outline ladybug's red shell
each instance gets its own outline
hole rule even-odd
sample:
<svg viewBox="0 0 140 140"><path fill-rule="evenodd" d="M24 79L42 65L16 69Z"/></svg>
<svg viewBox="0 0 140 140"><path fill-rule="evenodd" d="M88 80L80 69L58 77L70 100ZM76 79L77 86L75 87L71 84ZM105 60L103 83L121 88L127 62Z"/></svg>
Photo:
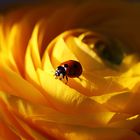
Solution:
<svg viewBox="0 0 140 140"><path fill-rule="evenodd" d="M71 78L78 77L82 74L82 68L81 64L77 61L73 60L70 60L66 61L62 63L61 64L62 67L63 65L67 67L66 70L66 75Z"/></svg>

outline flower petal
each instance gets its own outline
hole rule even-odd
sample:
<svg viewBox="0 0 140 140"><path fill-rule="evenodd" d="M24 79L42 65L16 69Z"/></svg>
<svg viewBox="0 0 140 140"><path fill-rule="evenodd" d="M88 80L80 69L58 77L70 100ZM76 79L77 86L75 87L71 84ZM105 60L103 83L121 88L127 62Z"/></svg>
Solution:
<svg viewBox="0 0 140 140"><path fill-rule="evenodd" d="M47 104L47 102L43 95L41 94L39 90L38 90L32 85L25 80L16 73L12 71L8 68L6 67L8 66L3 66L3 68L2 66L0 70L1 74L1 78L5 81L4 82L8 83L9 87L13 89L13 92L8 93L11 94L12 94L16 96L21 97L30 101L33 102L38 103L36 102L43 104Z"/></svg>

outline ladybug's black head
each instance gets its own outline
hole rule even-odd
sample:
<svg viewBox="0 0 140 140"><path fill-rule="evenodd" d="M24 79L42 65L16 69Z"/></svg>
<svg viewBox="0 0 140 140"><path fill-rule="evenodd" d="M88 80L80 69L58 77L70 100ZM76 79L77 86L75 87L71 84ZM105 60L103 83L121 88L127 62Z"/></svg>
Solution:
<svg viewBox="0 0 140 140"><path fill-rule="evenodd" d="M55 76L62 76L64 79L65 74L66 76L66 71L64 67L62 66L58 66L55 72Z"/></svg>

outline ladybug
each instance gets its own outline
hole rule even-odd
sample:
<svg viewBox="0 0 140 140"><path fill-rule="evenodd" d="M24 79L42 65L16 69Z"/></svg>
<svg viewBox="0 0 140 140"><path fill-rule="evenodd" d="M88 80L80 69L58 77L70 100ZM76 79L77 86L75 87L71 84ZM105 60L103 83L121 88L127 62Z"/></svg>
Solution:
<svg viewBox="0 0 140 140"><path fill-rule="evenodd" d="M55 78L59 78L61 80L65 78L66 78L66 82L67 80L66 84L68 81L68 77L73 78L79 77L82 73L82 68L81 64L77 61L73 60L70 60L66 61L60 64L57 68L55 72Z"/></svg>

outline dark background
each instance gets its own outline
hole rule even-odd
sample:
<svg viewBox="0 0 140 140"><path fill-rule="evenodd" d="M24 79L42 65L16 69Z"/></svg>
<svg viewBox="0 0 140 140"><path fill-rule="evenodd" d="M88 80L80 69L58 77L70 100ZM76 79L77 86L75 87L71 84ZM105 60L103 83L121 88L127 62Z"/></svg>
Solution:
<svg viewBox="0 0 140 140"><path fill-rule="evenodd" d="M89 1L87 0L0 0L0 12L4 12L8 10L18 8L22 6L31 5L37 5L47 3L51 3L56 2L56 3L71 2L72 1L80 3L80 2L85 1Z"/></svg>
<svg viewBox="0 0 140 140"><path fill-rule="evenodd" d="M43 3L58 2L58 3L63 2L69 2L73 1L80 4L82 1L89 1L87 0L0 0L0 12L7 11L7 10L16 8L21 6L28 5L37 5ZM124 1L128 1L133 3L138 2L140 2L140 0L121 0ZM95 0L90 0L93 1Z"/></svg>

